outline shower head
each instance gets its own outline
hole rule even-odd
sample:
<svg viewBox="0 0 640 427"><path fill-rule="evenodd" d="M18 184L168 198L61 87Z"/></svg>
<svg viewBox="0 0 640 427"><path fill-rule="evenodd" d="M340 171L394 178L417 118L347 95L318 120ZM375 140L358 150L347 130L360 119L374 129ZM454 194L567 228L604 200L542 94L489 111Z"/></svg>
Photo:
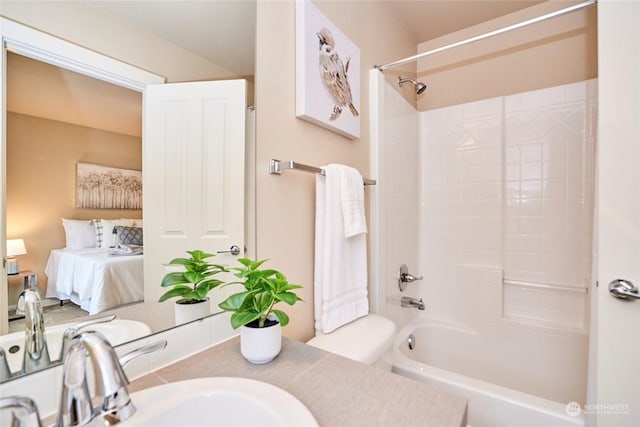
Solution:
<svg viewBox="0 0 640 427"><path fill-rule="evenodd" d="M417 95L421 94L425 91L427 87L424 83L420 82L418 82L415 80L411 78L406 78L398 77L398 83L401 87L403 83L408 82L409 82L414 85L416 93Z"/></svg>

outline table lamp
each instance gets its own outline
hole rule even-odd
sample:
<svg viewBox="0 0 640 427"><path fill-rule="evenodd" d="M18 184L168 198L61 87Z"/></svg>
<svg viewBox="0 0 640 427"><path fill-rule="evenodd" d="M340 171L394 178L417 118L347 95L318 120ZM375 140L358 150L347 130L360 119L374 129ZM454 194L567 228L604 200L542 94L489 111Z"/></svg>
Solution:
<svg viewBox="0 0 640 427"><path fill-rule="evenodd" d="M26 248L23 239L9 239L6 243L7 256L6 263L7 275L13 275L18 274L20 270L18 261L16 256L23 255L27 254Z"/></svg>

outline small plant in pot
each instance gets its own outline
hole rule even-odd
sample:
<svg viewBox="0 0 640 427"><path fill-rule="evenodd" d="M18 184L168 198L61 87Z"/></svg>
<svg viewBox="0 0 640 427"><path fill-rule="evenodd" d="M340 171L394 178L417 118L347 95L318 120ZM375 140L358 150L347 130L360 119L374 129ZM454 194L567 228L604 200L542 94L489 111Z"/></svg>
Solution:
<svg viewBox="0 0 640 427"><path fill-rule="evenodd" d="M160 286L164 288L171 288L160 297L159 301L163 302L171 298L180 298L176 301L175 308L176 324L183 324L209 315L210 311L208 293L224 282L213 277L219 273L228 271L223 266L211 263L206 260L216 255L197 250L187 251L189 258L176 258L170 261L170 265L182 265L185 271L171 272L165 275Z"/></svg>
<svg viewBox="0 0 640 427"><path fill-rule="evenodd" d="M222 309L233 313L229 321L234 329L241 328L241 351L244 357L252 363L261 364L269 362L279 354L281 347L281 328L289 323L289 316L284 312L273 307L277 304L282 302L292 305L301 300L296 293L292 291L302 286L289 283L284 274L274 269L263 269L259 268L268 260L253 260L246 258L242 258L237 261L243 266L230 269L242 281L229 283L226 285L243 284L244 290L230 296L218 305Z"/></svg>

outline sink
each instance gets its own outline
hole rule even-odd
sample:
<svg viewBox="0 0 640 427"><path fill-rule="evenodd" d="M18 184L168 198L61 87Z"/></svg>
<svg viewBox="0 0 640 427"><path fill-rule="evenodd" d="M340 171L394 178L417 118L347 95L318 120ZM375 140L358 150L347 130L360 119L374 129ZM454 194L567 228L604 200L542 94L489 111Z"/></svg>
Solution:
<svg viewBox="0 0 640 427"><path fill-rule="evenodd" d="M255 380L235 377L210 377L174 382L132 393L131 398L137 410L133 416L121 424L123 427L150 426L188 426L192 427L203 426L296 426L318 426L317 422L309 410L295 397L282 389L270 384Z"/></svg>
<svg viewBox="0 0 640 427"><path fill-rule="evenodd" d="M93 330L98 331L104 335L113 347L114 346L149 335L151 331L150 327L142 322L132 320L120 319L116 319L107 323L100 323L88 326L82 330ZM25 337L25 333L23 331L13 333L0 337L0 345L5 351L11 371L15 373L22 368L23 352ZM58 358L62 341L62 335L68 327L78 323L78 322L68 323L50 326L45 326L45 335L50 356L52 361Z"/></svg>

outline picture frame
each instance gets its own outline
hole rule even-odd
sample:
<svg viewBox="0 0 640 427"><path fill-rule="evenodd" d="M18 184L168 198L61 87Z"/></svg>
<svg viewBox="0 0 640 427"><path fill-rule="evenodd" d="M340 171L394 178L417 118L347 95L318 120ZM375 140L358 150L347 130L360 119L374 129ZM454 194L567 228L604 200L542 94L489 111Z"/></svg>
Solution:
<svg viewBox="0 0 640 427"><path fill-rule="evenodd" d="M361 106L360 49L314 5L309 0L298 0L296 4L296 117L331 130L350 139L360 139L360 110Z"/></svg>
<svg viewBox="0 0 640 427"><path fill-rule="evenodd" d="M78 162L76 169L76 208L142 210L142 171L117 168Z"/></svg>

